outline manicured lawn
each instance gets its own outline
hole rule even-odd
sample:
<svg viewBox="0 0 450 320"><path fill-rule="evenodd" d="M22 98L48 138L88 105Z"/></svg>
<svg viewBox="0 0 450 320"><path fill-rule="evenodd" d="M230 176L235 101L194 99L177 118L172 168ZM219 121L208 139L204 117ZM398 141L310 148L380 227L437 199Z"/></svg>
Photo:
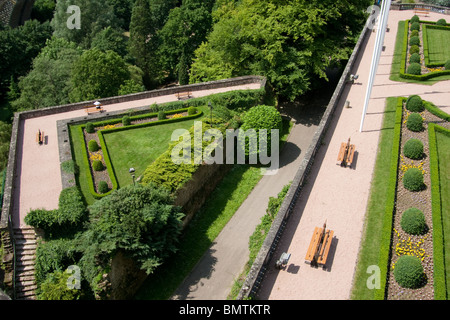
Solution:
<svg viewBox="0 0 450 320"><path fill-rule="evenodd" d="M427 30L427 34L429 53L429 63L435 63L444 64L448 60L450 60L450 30L435 29L429 28Z"/></svg>
<svg viewBox="0 0 450 320"><path fill-rule="evenodd" d="M104 134L105 141L107 146L109 156L115 172L119 187L122 187L132 183L132 178L129 173L129 168L133 167L136 171L136 178L140 176L145 170L149 164L153 162L157 157L166 151L171 141L171 136L174 130L179 129L189 129L194 125L194 121L201 121L201 117L197 119L141 128Z"/></svg>

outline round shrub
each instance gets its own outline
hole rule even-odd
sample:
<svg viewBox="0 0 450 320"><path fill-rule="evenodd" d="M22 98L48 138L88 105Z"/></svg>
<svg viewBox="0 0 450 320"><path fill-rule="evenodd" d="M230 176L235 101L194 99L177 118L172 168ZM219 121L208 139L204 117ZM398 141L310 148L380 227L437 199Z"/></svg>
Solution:
<svg viewBox="0 0 450 320"><path fill-rule="evenodd" d="M127 126L131 124L131 120L129 116L124 116L122 119L122 124L125 126Z"/></svg>
<svg viewBox="0 0 450 320"><path fill-rule="evenodd" d="M423 158L423 154L424 148L423 144L420 140L416 139L410 139L405 143L403 151L405 156L411 159L418 160Z"/></svg>
<svg viewBox="0 0 450 320"><path fill-rule="evenodd" d="M419 46L420 44L420 40L418 36L414 36L410 38L410 43L411 47L412 45L416 45Z"/></svg>
<svg viewBox="0 0 450 320"><path fill-rule="evenodd" d="M447 24L445 19L441 18L443 19L439 19L436 23L436 25L442 26L446 26L446 24Z"/></svg>
<svg viewBox="0 0 450 320"><path fill-rule="evenodd" d="M410 20L410 22L411 24L416 23L418 23L420 21L420 17L418 15L414 15Z"/></svg>
<svg viewBox="0 0 450 320"><path fill-rule="evenodd" d="M403 230L409 234L416 235L420 235L425 233L427 228L426 224L425 217L422 211L413 207L406 210L402 215L400 224Z"/></svg>
<svg viewBox="0 0 450 320"><path fill-rule="evenodd" d="M424 283L425 277L424 271L420 259L415 256L406 255L402 255L397 261L395 265L394 272L394 277L398 284L403 287L412 289L421 287Z"/></svg>
<svg viewBox="0 0 450 320"><path fill-rule="evenodd" d="M410 58L409 62L412 63L419 63L420 65L421 58L419 53L415 53L411 55Z"/></svg>
<svg viewBox="0 0 450 320"><path fill-rule="evenodd" d="M411 31L417 30L420 30L420 23L418 22L412 22L411 25L411 29L410 27Z"/></svg>
<svg viewBox="0 0 450 320"><path fill-rule="evenodd" d="M158 120L162 120L166 119L166 115L164 111L159 111L158 114Z"/></svg>
<svg viewBox="0 0 450 320"><path fill-rule="evenodd" d="M413 114L409 115L406 123L406 127L410 130L415 132L419 132L423 130L423 118L417 113L411 113Z"/></svg>
<svg viewBox="0 0 450 320"><path fill-rule="evenodd" d="M88 150L91 152L95 152L99 150L99 148L98 143L94 140L90 140L88 143Z"/></svg>
<svg viewBox="0 0 450 320"><path fill-rule="evenodd" d="M411 63L408 68L407 70L407 74L417 75L421 75L421 65L418 63Z"/></svg>
<svg viewBox="0 0 450 320"><path fill-rule="evenodd" d="M419 31L418 30L414 30L410 33L410 37L418 36L419 35Z"/></svg>
<svg viewBox="0 0 450 320"><path fill-rule="evenodd" d="M94 160L92 164L93 169L96 171L102 171L104 168L103 164L101 160Z"/></svg>
<svg viewBox="0 0 450 320"><path fill-rule="evenodd" d="M445 70L450 70L450 60L447 60L445 64L444 65Z"/></svg>
<svg viewBox="0 0 450 320"><path fill-rule="evenodd" d="M423 101L420 96L416 95L412 95L407 98L406 105L405 104L406 109L412 112L422 112L424 109Z"/></svg>
<svg viewBox="0 0 450 320"><path fill-rule="evenodd" d="M191 107L188 108L188 115L195 115L197 113L197 109L196 108L191 106Z"/></svg>
<svg viewBox="0 0 450 320"><path fill-rule="evenodd" d="M417 168L409 168L405 173L403 177L403 184L405 188L411 191L418 191L423 190L425 186L424 183L423 175L421 170Z"/></svg>
<svg viewBox="0 0 450 320"><path fill-rule="evenodd" d="M86 132L89 133L93 133L95 132L95 128L93 123L92 122L88 122L86 125Z"/></svg>
<svg viewBox="0 0 450 320"><path fill-rule="evenodd" d="M415 53L419 53L420 50L418 45L413 45L410 47L410 51L409 51L411 55Z"/></svg>
<svg viewBox="0 0 450 320"><path fill-rule="evenodd" d="M98 186L98 190L100 194L108 193L109 189L107 182L103 181L100 181Z"/></svg>

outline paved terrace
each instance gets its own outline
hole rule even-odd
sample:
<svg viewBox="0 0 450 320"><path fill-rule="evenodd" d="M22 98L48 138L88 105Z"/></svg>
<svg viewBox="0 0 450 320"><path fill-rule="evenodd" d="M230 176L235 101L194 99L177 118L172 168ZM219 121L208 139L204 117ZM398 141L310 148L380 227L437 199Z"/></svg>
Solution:
<svg viewBox="0 0 450 320"><path fill-rule="evenodd" d="M57 209L59 195L62 189L57 131L57 121L86 116L86 111L82 109L73 111L27 119L20 121L17 139L17 161L16 174L14 178L14 185L12 221L14 228L25 227L24 218L31 209L43 208L49 210ZM169 102L178 100L173 94L163 96L107 105L104 106L105 113L136 108ZM260 89L261 82L206 90L192 91L193 98L206 96L217 93L235 90ZM36 134L39 129L45 133L45 143L39 146L36 142Z"/></svg>
<svg viewBox="0 0 450 320"><path fill-rule="evenodd" d="M390 11L388 23L390 30L385 37L385 49L381 56L364 125L363 132L359 132L361 117L374 47L376 33L372 32L366 40L351 73L360 75L355 85L348 85L343 93L323 143L317 154L306 184L285 229L273 258L278 259L282 252L290 252L291 256L286 270L278 270L271 264L258 293L258 299L298 299L341 300L350 298L352 284L363 228L365 215L376 156L386 97L417 95L432 102L446 112L450 112L450 81L441 81L432 86L389 81L389 77L397 33L398 21L409 19L414 15L414 11ZM310 267L304 260L314 228L322 226L326 220L328 229L334 230L334 238L327 263L329 270ZM356 146L357 154L352 168L343 168L336 164L337 155L341 142L346 142L349 137ZM434 21L449 16L432 13L425 20ZM350 101L351 108L343 108L346 100Z"/></svg>

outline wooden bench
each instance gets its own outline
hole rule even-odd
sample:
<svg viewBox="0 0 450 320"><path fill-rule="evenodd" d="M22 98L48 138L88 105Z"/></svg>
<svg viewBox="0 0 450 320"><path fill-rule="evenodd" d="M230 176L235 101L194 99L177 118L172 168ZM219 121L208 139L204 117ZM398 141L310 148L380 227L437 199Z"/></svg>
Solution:
<svg viewBox="0 0 450 320"><path fill-rule="evenodd" d="M85 110L87 114L98 112L103 112L103 107L101 106L89 106L85 107Z"/></svg>
<svg viewBox="0 0 450 320"><path fill-rule="evenodd" d="M430 12L430 9L426 8L415 8L414 11L415 14L422 14L426 16L428 16Z"/></svg>
<svg viewBox="0 0 450 320"><path fill-rule="evenodd" d="M45 138L44 132L42 132L39 130L36 135L36 142L39 144L43 144L44 142L44 136Z"/></svg>
<svg viewBox="0 0 450 320"><path fill-rule="evenodd" d="M332 241L333 236L335 231L330 230L326 230L326 224L325 222L323 228L316 227L314 230L307 253L306 252L305 262L309 263L313 266L317 266L320 265L325 266L326 264Z"/></svg>
<svg viewBox="0 0 450 320"><path fill-rule="evenodd" d="M180 92L176 94L176 95L179 101L180 100L185 98L189 99L191 96L191 95L190 91L186 92Z"/></svg>
<svg viewBox="0 0 450 320"><path fill-rule="evenodd" d="M354 155L356 149L355 145L350 143L350 138L349 138L347 143L343 142L340 147L338 155L337 161L339 165L343 166L347 165L351 167L352 163L353 163Z"/></svg>

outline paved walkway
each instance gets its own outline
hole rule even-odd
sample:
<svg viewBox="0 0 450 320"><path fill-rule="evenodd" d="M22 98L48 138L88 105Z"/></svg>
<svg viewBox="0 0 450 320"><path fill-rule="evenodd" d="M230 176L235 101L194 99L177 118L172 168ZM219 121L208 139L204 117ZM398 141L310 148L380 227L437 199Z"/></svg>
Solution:
<svg viewBox="0 0 450 320"><path fill-rule="evenodd" d="M56 122L60 120L85 116L84 109L24 120L19 123L17 159L17 173L14 179L15 191L13 196L14 206L12 218L14 227L25 227L24 218L30 210L41 208L52 210L57 208L59 196L62 189ZM108 105L103 107L107 112L131 109L154 104L158 104L177 100L174 94L158 97ZM192 92L195 98L233 90L256 89L260 87L259 83L245 85ZM35 142L36 133L39 129L45 133L45 144L40 146Z"/></svg>
<svg viewBox="0 0 450 320"><path fill-rule="evenodd" d="M440 82L432 86L389 81L389 76L399 20L405 20L412 17L414 11L390 11L388 25L390 29L385 38L385 50L382 54L375 81L364 125L363 132L359 132L361 117L376 33L372 33L365 43L352 72L359 75L358 83L347 87L342 96L324 141L324 145L318 152L307 183L281 238L275 256L279 256L283 252L292 253L287 269L280 271L270 266L259 292L258 299L297 299L301 300L316 299L336 300L349 299L359 246L362 234L371 181L376 158L379 136L385 105L385 98L395 96L407 96L418 93L422 98L433 102L445 111L449 113L450 81ZM334 238L328 260L329 270L310 267L304 260L314 227L323 225L326 220L328 228L334 230ZM353 168L343 168L335 164L340 142L346 142L349 137L356 146L356 160ZM432 13L426 20L436 21L440 18L448 16ZM351 108L343 108L345 100L350 100Z"/></svg>

